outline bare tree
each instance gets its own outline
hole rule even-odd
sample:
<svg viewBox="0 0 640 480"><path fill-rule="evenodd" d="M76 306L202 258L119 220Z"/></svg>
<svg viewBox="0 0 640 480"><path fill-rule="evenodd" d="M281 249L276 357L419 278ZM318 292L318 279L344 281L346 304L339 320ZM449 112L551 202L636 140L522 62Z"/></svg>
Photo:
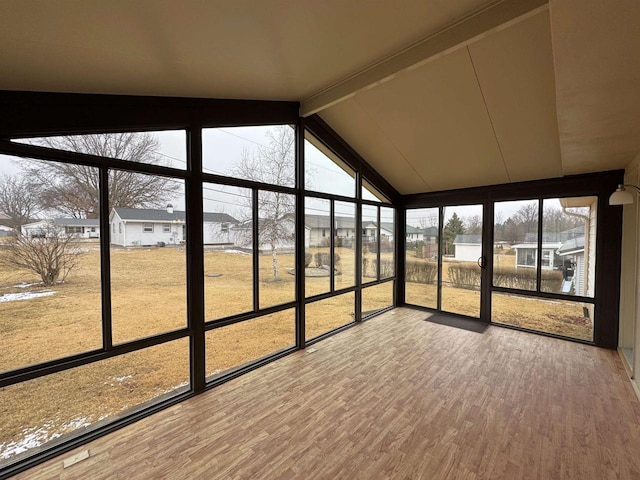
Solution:
<svg viewBox="0 0 640 480"><path fill-rule="evenodd" d="M295 178L295 139L294 130L287 126L278 126L267 132L268 145L259 147L254 151L245 150L242 154L240 160L233 168L234 175L246 179L276 185L292 186ZM295 206L295 196L280 192L261 190L258 197L258 208L259 212L258 231L260 242L268 244L271 250L274 280L280 280L277 252L281 245L292 242L295 237L295 222L294 218ZM251 198L247 198L246 203L251 202Z"/></svg>
<svg viewBox="0 0 640 480"><path fill-rule="evenodd" d="M75 218L97 218L99 214L99 202L100 194L98 169L88 166L46 161L33 160L28 162L24 168L32 183L38 186L41 192L41 200L44 207ZM156 137L150 133L105 133L103 134L54 137L32 140L35 144L56 149L119 159L135 162L162 165L166 163L158 153L159 143ZM128 171L109 169L109 207L135 208L164 206L180 189L180 183L162 176L142 174Z"/></svg>
<svg viewBox="0 0 640 480"><path fill-rule="evenodd" d="M42 210L40 200L40 192L37 186L32 184L25 176L19 175L12 176L8 175L3 175L0 179L0 211L9 217L7 224L18 232L20 231L20 227L25 224Z"/></svg>
<svg viewBox="0 0 640 480"><path fill-rule="evenodd" d="M77 265L78 256L82 253L77 249L73 248L74 236L65 234L63 230L57 228L51 223L42 229L41 235L33 237L25 235L18 235L4 244L4 248L0 252L0 264L8 267L28 270L38 275L45 286L51 286L66 279L68 275Z"/></svg>
<svg viewBox="0 0 640 480"><path fill-rule="evenodd" d="M425 229L429 227L437 227L439 222L439 217L437 213L432 215L427 216L423 216L418 219L419 224L421 229Z"/></svg>
<svg viewBox="0 0 640 480"><path fill-rule="evenodd" d="M465 233L470 234L482 234L482 219L481 215L472 215L465 218L463 221L465 228Z"/></svg>

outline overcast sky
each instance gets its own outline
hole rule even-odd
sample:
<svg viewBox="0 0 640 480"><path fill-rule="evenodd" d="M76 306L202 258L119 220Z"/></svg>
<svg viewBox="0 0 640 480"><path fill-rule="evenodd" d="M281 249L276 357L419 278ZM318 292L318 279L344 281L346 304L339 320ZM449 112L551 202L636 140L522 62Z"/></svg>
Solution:
<svg viewBox="0 0 640 480"><path fill-rule="evenodd" d="M252 126L203 129L203 165L205 172L230 175L233 168L245 151L252 155L257 153L260 148L269 149L270 138L266 134L275 127L265 126ZM309 141L305 141L306 185L307 189L347 196L355 196L355 180ZM205 212L224 212L241 219L249 215L246 199L250 191L228 186L207 184L203 193L205 200ZM186 168L186 131L164 131L154 133L160 145L156 153L171 167L182 169ZM453 206L445 208L445 224L455 212L463 219L476 215L482 216L482 207L478 205L469 206ZM407 224L418 227L425 223L424 217L437 218L437 209L408 210L407 217ZM22 159L0 154L0 174L14 175L20 173L20 163ZM498 202L495 210L502 212L503 221L528 201ZM328 214L328 210L324 202L309 198L306 203L306 214ZM177 210L185 210L184 193L177 198L167 199ZM349 205L342 205L338 203L336 207L336 215L352 216L352 209ZM547 200L545 205L553 205L560 209L558 200L551 201ZM391 221L387 212L383 210L383 221ZM371 195L366 193L365 198L376 199ZM425 224L431 225L434 220L428 219ZM368 213L365 208L363 218L367 219Z"/></svg>

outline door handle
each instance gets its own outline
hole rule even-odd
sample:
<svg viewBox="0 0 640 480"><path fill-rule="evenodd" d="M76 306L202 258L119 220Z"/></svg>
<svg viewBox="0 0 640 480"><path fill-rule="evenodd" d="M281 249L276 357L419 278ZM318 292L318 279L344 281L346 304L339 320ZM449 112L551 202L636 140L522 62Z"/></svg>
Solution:
<svg viewBox="0 0 640 480"><path fill-rule="evenodd" d="M478 266L482 269L486 268L485 267L485 258L484 256L480 256L477 261Z"/></svg>

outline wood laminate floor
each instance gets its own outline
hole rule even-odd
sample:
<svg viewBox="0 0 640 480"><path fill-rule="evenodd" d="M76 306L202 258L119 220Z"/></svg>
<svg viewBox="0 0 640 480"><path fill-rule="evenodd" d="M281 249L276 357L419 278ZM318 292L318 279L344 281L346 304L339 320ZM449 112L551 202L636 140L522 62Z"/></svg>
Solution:
<svg viewBox="0 0 640 480"><path fill-rule="evenodd" d="M640 479L640 406L616 352L497 327L479 333L425 321L427 313L398 308L314 345L315 352L300 351L127 427L17 476L21 479L268 479L490 479ZM90 458L63 470L62 460L88 447Z"/></svg>

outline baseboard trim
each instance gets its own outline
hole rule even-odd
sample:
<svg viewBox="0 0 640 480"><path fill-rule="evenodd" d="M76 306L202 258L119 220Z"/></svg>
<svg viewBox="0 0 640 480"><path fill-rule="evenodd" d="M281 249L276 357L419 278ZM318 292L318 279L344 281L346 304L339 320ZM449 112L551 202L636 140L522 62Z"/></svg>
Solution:
<svg viewBox="0 0 640 480"><path fill-rule="evenodd" d="M633 380L632 378L631 383L633 388L639 401L640 401L640 387L634 378Z"/></svg>

